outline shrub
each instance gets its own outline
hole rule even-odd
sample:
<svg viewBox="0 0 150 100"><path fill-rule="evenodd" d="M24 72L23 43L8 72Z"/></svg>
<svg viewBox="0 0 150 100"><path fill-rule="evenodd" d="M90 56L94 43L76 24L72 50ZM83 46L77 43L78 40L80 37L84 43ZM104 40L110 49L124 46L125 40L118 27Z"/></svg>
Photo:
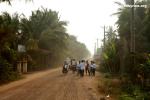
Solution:
<svg viewBox="0 0 150 100"><path fill-rule="evenodd" d="M17 58L17 54L15 50L10 48L9 46L10 45L6 43L3 47L0 52L0 83L8 82L11 81L15 80L19 78L19 74L16 72L15 71L14 66Z"/></svg>

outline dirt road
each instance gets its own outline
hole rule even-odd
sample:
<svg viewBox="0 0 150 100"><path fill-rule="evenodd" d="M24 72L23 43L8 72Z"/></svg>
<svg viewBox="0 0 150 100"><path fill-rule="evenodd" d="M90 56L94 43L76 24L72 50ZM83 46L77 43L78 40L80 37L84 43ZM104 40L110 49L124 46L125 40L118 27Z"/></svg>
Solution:
<svg viewBox="0 0 150 100"><path fill-rule="evenodd" d="M66 75L62 74L60 68L56 69L54 69L46 71L35 73L36 74L27 75L25 79L19 80L3 86L0 86L0 100L99 100L99 97L96 90L96 85L95 81L94 81L96 77L92 77L86 76L82 78L71 72L70 72Z"/></svg>

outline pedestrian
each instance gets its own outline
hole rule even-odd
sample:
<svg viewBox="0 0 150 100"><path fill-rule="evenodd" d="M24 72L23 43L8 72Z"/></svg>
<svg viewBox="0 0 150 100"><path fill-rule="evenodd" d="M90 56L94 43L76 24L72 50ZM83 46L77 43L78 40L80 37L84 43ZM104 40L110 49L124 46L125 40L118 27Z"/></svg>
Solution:
<svg viewBox="0 0 150 100"><path fill-rule="evenodd" d="M76 67L77 73L78 76L80 73L80 61L79 61Z"/></svg>
<svg viewBox="0 0 150 100"><path fill-rule="evenodd" d="M85 63L85 61L83 59L80 64L80 76L83 77L84 75Z"/></svg>
<svg viewBox="0 0 150 100"><path fill-rule="evenodd" d="M88 73L90 77L90 66L88 61L87 59L85 68L86 76Z"/></svg>
<svg viewBox="0 0 150 100"><path fill-rule="evenodd" d="M91 66L89 68L90 72L90 76L91 76L93 72L92 70L93 64L92 66L92 61L91 61L89 66Z"/></svg>
<svg viewBox="0 0 150 100"><path fill-rule="evenodd" d="M74 72L75 74L77 64L75 59L72 59L71 63L72 67L73 74Z"/></svg>
<svg viewBox="0 0 150 100"><path fill-rule="evenodd" d="M90 70L91 74L91 75L95 76L96 66L97 66L94 61L91 61L91 66L90 64L91 72Z"/></svg>
<svg viewBox="0 0 150 100"><path fill-rule="evenodd" d="M64 61L62 72L65 73L69 72L68 71L68 66L67 61Z"/></svg>

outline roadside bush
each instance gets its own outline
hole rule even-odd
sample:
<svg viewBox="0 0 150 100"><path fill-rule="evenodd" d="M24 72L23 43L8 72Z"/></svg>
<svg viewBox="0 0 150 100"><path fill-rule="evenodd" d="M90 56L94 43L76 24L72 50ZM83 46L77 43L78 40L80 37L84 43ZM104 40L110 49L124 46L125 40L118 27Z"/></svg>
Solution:
<svg viewBox="0 0 150 100"><path fill-rule="evenodd" d="M119 79L115 78L116 79L112 78L108 77L109 78L105 78L105 75L104 78L100 81L102 81L104 82L100 82L98 85L98 89L100 93L104 93L105 95L109 95L107 94L112 95L116 95L120 94L120 83L121 83Z"/></svg>
<svg viewBox="0 0 150 100"><path fill-rule="evenodd" d="M3 83L15 80L19 78L20 77L19 74L14 70L16 70L15 67L14 68L17 58L17 54L15 50L10 48L10 44L9 43L5 43L3 46L3 47L0 52L0 83Z"/></svg>
<svg viewBox="0 0 150 100"><path fill-rule="evenodd" d="M150 100L150 97L148 93L140 93L137 95L132 96L128 94L124 93L125 94L120 95L119 100Z"/></svg>
<svg viewBox="0 0 150 100"><path fill-rule="evenodd" d="M131 84L126 84L126 87L124 84L124 87L122 87L123 92L122 93L119 98L119 100L150 100L150 93L148 92L143 91L139 86Z"/></svg>
<svg viewBox="0 0 150 100"><path fill-rule="evenodd" d="M11 64L5 60L0 57L0 83L3 83L15 80L19 78L19 74L13 70L13 68Z"/></svg>
<svg viewBox="0 0 150 100"><path fill-rule="evenodd" d="M122 94L119 98L119 100L137 100L135 99L134 98L124 94L123 96Z"/></svg>
<svg viewBox="0 0 150 100"><path fill-rule="evenodd" d="M113 76L109 73L105 73L104 76L106 78L111 78Z"/></svg>

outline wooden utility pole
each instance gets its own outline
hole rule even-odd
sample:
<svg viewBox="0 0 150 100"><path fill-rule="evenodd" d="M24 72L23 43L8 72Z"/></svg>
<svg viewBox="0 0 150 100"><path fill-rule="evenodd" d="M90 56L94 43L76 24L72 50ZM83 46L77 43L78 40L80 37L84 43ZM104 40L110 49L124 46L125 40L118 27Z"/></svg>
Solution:
<svg viewBox="0 0 150 100"><path fill-rule="evenodd" d="M132 69L135 67L135 26L134 13L134 7L135 3L134 0L132 0L132 4L131 13L131 34L130 39L131 37L130 44L131 42L130 46L131 60L132 66L131 70Z"/></svg>
<svg viewBox="0 0 150 100"><path fill-rule="evenodd" d="M97 39L97 50L99 48L98 37Z"/></svg>
<svg viewBox="0 0 150 100"><path fill-rule="evenodd" d="M105 48L105 34L106 36L105 32L106 34L105 29L105 24L104 27L104 50Z"/></svg>
<svg viewBox="0 0 150 100"><path fill-rule="evenodd" d="M131 13L131 34L130 47L130 51L131 53L135 53L135 27L134 14L134 0L132 0L132 4Z"/></svg>
<svg viewBox="0 0 150 100"><path fill-rule="evenodd" d="M97 51L96 50L96 42L95 44L94 51L94 55L95 55Z"/></svg>

